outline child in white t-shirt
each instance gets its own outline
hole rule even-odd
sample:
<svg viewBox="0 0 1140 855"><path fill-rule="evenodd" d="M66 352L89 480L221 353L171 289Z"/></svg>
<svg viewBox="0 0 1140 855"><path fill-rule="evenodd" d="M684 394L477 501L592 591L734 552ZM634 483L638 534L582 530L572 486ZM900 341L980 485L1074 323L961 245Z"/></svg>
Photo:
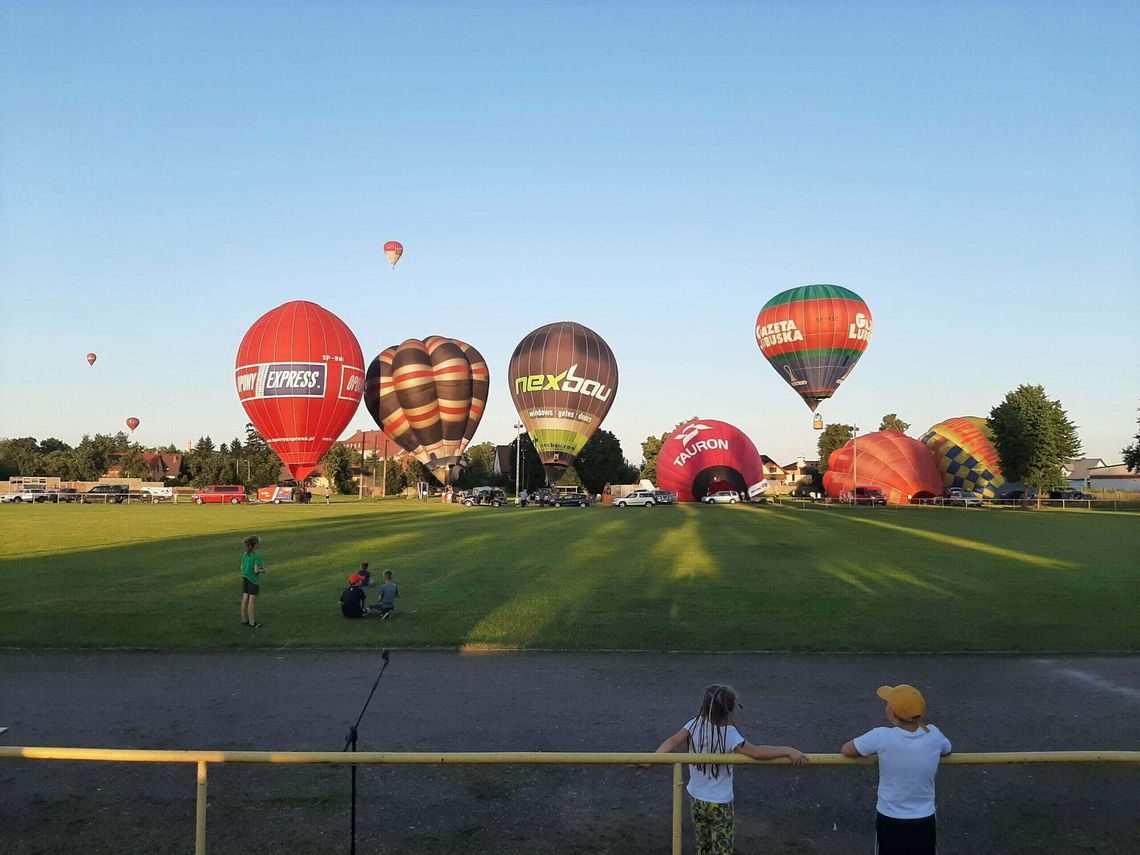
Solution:
<svg viewBox="0 0 1140 855"><path fill-rule="evenodd" d="M656 749L658 753L669 753L684 745L693 753L740 753L758 760L767 760L785 757L797 766L808 762L808 758L801 752L789 746L753 745L747 742L733 724L734 713L738 704L735 692L730 686L713 685L706 688L699 714ZM688 790L691 800L691 811L696 837L697 855L732 855L734 850L733 765L691 764ZM644 772L650 766L640 766L637 773Z"/></svg>
<svg viewBox="0 0 1140 855"><path fill-rule="evenodd" d="M935 779L941 757L951 753L952 745L937 727L924 723L925 701L921 693L911 685L883 686L877 690L878 697L886 701L886 715L891 727L877 727L846 743L841 749L844 756L853 757L878 755L879 764L876 833L878 855L935 855L937 843L935 803Z"/></svg>

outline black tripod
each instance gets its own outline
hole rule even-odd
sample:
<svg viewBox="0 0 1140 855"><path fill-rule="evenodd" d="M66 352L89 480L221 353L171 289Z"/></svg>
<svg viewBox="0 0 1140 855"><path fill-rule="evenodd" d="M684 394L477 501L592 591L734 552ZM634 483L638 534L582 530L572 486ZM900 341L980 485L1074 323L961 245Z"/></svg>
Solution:
<svg viewBox="0 0 1140 855"><path fill-rule="evenodd" d="M343 751L357 752L358 727L378 686L380 680L389 663L389 651L385 649L381 653L383 665L355 723L350 728ZM356 805L357 783L357 764L351 764L351 797L350 820L350 854L355 855L356 851Z"/></svg>

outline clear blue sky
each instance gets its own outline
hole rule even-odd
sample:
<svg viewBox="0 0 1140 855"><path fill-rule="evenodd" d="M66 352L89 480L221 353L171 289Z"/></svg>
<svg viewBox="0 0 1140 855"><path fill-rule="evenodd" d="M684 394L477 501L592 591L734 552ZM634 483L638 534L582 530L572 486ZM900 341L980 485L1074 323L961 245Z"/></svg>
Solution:
<svg viewBox="0 0 1140 855"><path fill-rule="evenodd" d="M871 431L885 412L898 412L917 432L948 416L985 414L1017 383L1041 383L1078 424L1087 454L1114 462L1136 431L1140 389L1140 6L1134 3L334 3L273 2L5 3L0 9L0 281L0 436L61 437L116 431L133 414L145 445L244 435L245 415L234 392L233 360L243 332L262 313L290 299L311 299L340 315L356 333L367 360L392 343L437 333L469 340L487 356L493 381L487 414L474 441L509 442L515 420L504 372L520 337L548 321L578 320L607 338L620 363L620 386L606 423L635 462L643 439L693 415L734 422L780 463L815 451L808 410L762 358L751 333L756 314L770 296L792 286L829 281L858 291L875 313L875 339L850 379L821 413ZM393 272L380 253L385 239L402 240L406 255ZM363 406L349 429L372 426Z"/></svg>

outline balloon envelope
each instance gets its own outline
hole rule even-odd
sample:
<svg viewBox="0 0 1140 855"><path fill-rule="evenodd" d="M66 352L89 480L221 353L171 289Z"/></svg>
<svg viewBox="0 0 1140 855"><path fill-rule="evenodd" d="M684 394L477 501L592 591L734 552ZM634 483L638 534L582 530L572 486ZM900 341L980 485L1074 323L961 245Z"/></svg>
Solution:
<svg viewBox="0 0 1140 855"><path fill-rule="evenodd" d="M746 495L763 490L764 477L761 457L750 438L732 424L712 419L694 419L679 427L663 443L657 458L658 488L676 492L679 502L698 501L708 494L722 490L732 490Z"/></svg>
<svg viewBox="0 0 1140 855"><path fill-rule="evenodd" d="M992 499L1002 491L1006 483L996 448L992 445L992 433L985 419L974 417L956 417L941 422L931 427L920 439L933 455L946 487L957 487L977 493L983 498Z"/></svg>
<svg viewBox="0 0 1140 855"><path fill-rule="evenodd" d="M93 365L97 359L97 355L92 352L86 355L86 359L89 365Z"/></svg>
<svg viewBox="0 0 1140 855"><path fill-rule="evenodd" d="M857 470L858 486L878 488L883 491L889 504L906 504L913 499L932 498L942 495L942 479L933 458L922 443L896 430L886 430L865 435L849 441L830 455L828 462L828 470L823 477L824 488L832 498L838 497L842 491L854 489Z"/></svg>
<svg viewBox="0 0 1140 855"><path fill-rule="evenodd" d="M563 321L545 325L529 333L516 347L509 362L508 380L513 401L546 471L548 482L554 483L576 458L585 444L601 424L613 403L618 381L618 367L613 352L597 333L576 322Z"/></svg>
<svg viewBox="0 0 1140 855"><path fill-rule="evenodd" d="M126 419L125 423L132 432L138 427L140 423L139 418L131 417Z"/></svg>
<svg viewBox="0 0 1140 855"><path fill-rule="evenodd" d="M771 365L804 400L813 412L821 401L832 396L851 371L868 346L872 332L872 316L866 303L854 292L836 285L817 284L783 291L767 302L758 315L755 327L756 342Z"/></svg>
<svg viewBox="0 0 1140 855"><path fill-rule="evenodd" d="M489 383L489 373L485 360L474 347L456 339L434 336L423 340L411 339L383 351L369 364L365 388L365 403L375 423L403 448L427 466L442 484L453 482L460 473L461 456L476 430L484 412Z"/></svg>
<svg viewBox="0 0 1140 855"><path fill-rule="evenodd" d="M298 481L308 476L345 428L358 407L363 392L365 375L362 352L353 333L336 315L309 301L293 301L279 306L255 321L239 345L235 366L235 379L238 396L249 418Z"/></svg>
<svg viewBox="0 0 1140 855"><path fill-rule="evenodd" d="M394 269L403 252L402 244L396 241L389 241L384 244L384 253Z"/></svg>

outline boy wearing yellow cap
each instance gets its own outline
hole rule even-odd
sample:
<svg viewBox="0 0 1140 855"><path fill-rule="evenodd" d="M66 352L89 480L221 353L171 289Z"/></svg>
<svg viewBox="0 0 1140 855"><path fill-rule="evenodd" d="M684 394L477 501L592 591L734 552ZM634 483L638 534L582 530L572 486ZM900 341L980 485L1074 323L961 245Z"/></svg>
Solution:
<svg viewBox="0 0 1140 855"><path fill-rule="evenodd" d="M878 697L886 702L886 716L891 727L877 727L846 743L841 749L844 757L879 756L879 778L876 825L876 855L936 855L935 778L941 757L951 753L952 745L937 727L924 723L925 701L918 689L905 685L883 686L877 690Z"/></svg>

